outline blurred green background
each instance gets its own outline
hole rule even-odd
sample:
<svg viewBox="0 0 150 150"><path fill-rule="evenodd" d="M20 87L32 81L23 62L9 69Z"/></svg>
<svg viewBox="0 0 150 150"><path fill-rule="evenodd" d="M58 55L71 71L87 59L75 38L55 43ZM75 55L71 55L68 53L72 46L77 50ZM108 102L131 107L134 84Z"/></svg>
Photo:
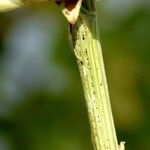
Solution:
<svg viewBox="0 0 150 150"><path fill-rule="evenodd" d="M69 46L68 37L67 22L56 5L51 3L42 3L27 8L23 8L6 13L0 13L0 150L92 150L90 135L90 131L84 98L77 65L72 51ZM118 141L126 140L126 150L150 150L150 144L150 72L149 68L150 62L150 1L146 0L100 0L97 4L101 41L103 49L104 58L109 87L112 106L117 133L118 137Z"/></svg>

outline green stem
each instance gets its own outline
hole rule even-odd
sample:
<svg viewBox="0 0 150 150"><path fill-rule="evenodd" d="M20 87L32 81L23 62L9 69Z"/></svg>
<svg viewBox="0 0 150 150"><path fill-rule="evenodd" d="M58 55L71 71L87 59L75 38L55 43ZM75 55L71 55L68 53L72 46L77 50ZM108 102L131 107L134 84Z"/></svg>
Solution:
<svg viewBox="0 0 150 150"><path fill-rule="evenodd" d="M83 4L85 7L81 9L81 12L77 21L75 25L71 25L70 28L71 41L72 43L79 68L83 87L88 111L89 119L91 127L92 140L95 150L113 150L124 149L124 143L122 143L120 148L119 148L116 135L111 109L109 96L107 84L105 71L104 66L101 46L100 44L98 26L96 14L94 5L90 1L86 0ZM90 3L85 3L88 1Z"/></svg>

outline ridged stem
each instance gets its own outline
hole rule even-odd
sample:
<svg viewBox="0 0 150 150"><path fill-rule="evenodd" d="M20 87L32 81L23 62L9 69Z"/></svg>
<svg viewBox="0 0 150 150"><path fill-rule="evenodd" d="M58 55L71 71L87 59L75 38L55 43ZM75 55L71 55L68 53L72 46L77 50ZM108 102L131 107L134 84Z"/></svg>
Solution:
<svg viewBox="0 0 150 150"><path fill-rule="evenodd" d="M88 7L89 3L85 6L87 7L82 8L81 12L77 21L75 25L70 25L70 32L71 42L73 46L75 57L76 57L80 72L85 97L86 101L89 119L91 127L92 140L94 148L94 150L124 150L124 143L121 143L121 147L119 148L116 135L111 108L110 101L107 84L105 71L104 66L102 51L100 43L98 26L96 14L94 10L93 4L92 7ZM91 12L88 10L92 8Z"/></svg>

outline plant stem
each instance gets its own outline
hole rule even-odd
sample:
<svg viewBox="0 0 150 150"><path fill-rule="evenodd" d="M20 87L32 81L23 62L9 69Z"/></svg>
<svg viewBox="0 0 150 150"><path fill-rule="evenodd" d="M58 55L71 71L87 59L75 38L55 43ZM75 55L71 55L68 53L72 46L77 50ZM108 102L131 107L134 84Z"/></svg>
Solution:
<svg viewBox="0 0 150 150"><path fill-rule="evenodd" d="M94 148L94 150L119 150L124 149L124 143L122 142L119 149L116 134L112 114L107 84L106 77L103 60L102 51L100 43L98 27L95 4L93 0L85 0L81 9L81 12L77 21L75 25L70 25L70 30L71 40L79 68L85 97L87 106L89 119L91 127L92 140Z"/></svg>

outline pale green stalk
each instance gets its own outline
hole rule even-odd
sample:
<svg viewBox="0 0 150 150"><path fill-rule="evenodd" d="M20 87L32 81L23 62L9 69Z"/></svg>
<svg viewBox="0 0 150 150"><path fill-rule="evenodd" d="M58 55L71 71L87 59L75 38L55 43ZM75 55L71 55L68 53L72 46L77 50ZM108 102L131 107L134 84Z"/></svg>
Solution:
<svg viewBox="0 0 150 150"><path fill-rule="evenodd" d="M83 6L78 19L75 25L70 25L70 33L71 41L78 64L80 72L85 97L88 111L89 119L91 127L92 141L94 146L94 150L124 150L124 142L121 142L121 144L119 147L118 144L112 114L107 84L106 77L103 60L102 51L100 43L99 35L98 26L95 8L92 0L84 1Z"/></svg>

